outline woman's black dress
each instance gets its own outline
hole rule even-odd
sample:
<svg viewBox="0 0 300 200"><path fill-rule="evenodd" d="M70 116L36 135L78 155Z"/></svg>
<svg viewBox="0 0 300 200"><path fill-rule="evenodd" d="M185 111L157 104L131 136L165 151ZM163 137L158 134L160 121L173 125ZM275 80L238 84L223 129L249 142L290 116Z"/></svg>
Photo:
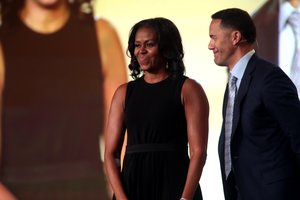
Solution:
<svg viewBox="0 0 300 200"><path fill-rule="evenodd" d="M183 191L186 179L189 163L187 140L187 128L184 108L181 102L181 91L183 83L187 77L181 76L175 79L169 78L157 83L153 84L146 83L142 77L134 81L129 82L126 95L125 110L125 124L128 134L128 141L124 161L122 172L122 179L125 190L130 200L179 200ZM194 199L202 199L200 188L198 186Z"/></svg>

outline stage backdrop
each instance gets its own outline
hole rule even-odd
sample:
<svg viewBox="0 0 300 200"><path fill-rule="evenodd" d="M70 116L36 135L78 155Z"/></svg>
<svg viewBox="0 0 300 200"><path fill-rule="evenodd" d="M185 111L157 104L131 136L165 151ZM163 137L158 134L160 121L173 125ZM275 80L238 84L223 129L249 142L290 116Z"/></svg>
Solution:
<svg viewBox="0 0 300 200"><path fill-rule="evenodd" d="M137 22L145 18L160 17L164 17L168 18L174 22L181 32L185 53L184 59L186 67L186 75L200 82L207 94L210 105L210 124L208 154L207 160L200 183L202 188L204 199L213 200L224 200L223 194L218 157L217 150L217 144L222 122L221 113L223 94L225 89L227 76L225 67L220 67L214 64L212 52L208 50L209 35L208 30L211 19L210 15L221 9L233 7L241 8L247 11L251 14L263 4L266 0L218 0L214 1L194 0L186 0L182 1L176 0L98 0L95 2L96 16L108 19L118 32L122 43L125 57L126 47L130 29ZM129 59L126 57L128 63Z"/></svg>

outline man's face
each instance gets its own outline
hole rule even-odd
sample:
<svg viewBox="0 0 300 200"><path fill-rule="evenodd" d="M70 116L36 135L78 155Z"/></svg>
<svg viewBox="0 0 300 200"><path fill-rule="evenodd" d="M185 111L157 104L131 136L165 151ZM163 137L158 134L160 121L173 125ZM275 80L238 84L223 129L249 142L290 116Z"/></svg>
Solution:
<svg viewBox="0 0 300 200"><path fill-rule="evenodd" d="M232 30L228 28L225 28L221 26L221 20L219 19L213 19L210 24L209 31L210 41L208 46L209 50L212 50L214 55L214 61L217 65L222 66L231 66L232 60L233 60L234 48L232 40Z"/></svg>

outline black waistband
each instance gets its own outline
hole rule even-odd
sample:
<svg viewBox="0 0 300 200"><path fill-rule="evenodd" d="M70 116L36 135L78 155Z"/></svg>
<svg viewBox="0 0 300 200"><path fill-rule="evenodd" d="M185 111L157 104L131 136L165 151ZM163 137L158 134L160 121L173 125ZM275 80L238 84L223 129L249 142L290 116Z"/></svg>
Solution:
<svg viewBox="0 0 300 200"><path fill-rule="evenodd" d="M130 145L126 147L126 154L131 153L148 152L166 151L179 151L183 152L187 151L188 147L186 145L170 144L140 144L136 145Z"/></svg>

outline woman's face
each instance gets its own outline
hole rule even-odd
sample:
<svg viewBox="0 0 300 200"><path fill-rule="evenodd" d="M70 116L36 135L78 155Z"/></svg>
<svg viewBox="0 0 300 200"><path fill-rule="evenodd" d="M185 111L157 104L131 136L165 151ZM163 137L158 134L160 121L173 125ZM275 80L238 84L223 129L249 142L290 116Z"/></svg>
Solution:
<svg viewBox="0 0 300 200"><path fill-rule="evenodd" d="M153 28L149 27L140 27L136 33L135 38L135 45L134 54L137 59L138 62L142 71L146 72L155 73L161 71L162 69L165 70L166 63L162 56L160 55L159 48L157 41L157 37L156 33Z"/></svg>

